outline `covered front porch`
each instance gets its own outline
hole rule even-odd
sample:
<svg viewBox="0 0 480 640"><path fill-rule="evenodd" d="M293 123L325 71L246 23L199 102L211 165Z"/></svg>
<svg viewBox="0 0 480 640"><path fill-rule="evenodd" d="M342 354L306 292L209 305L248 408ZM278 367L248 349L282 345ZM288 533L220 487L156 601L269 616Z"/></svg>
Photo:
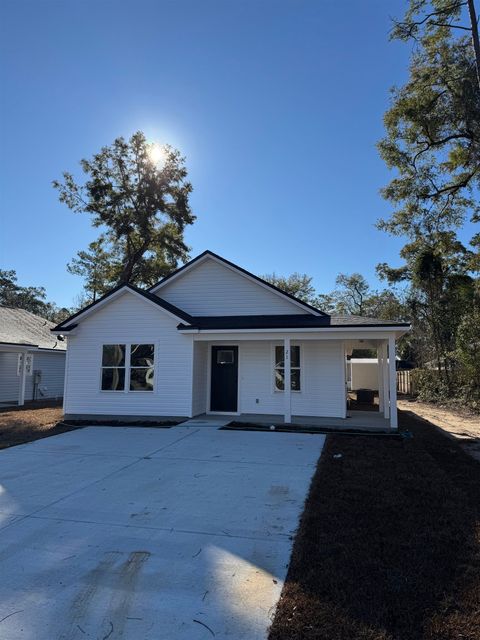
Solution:
<svg viewBox="0 0 480 640"><path fill-rule="evenodd" d="M345 418L310 416L292 416L289 424L294 425L327 429L374 431L385 432L390 430L390 422L378 411L366 411L350 410ZM204 413L188 421L190 426L224 426L231 422L249 424L254 424L262 426L285 425L284 414L239 414L234 416Z"/></svg>
<svg viewBox="0 0 480 640"><path fill-rule="evenodd" d="M273 331L199 332L194 335L194 354L192 388L192 415L200 422L228 418L232 421L261 424L294 424L335 429L396 430L398 426L395 357L395 341L398 336L394 330L369 329L347 330ZM346 374L347 356L356 348L375 349L378 355L378 391L379 404L370 411L361 411L349 407ZM229 396L228 404L218 401Z"/></svg>

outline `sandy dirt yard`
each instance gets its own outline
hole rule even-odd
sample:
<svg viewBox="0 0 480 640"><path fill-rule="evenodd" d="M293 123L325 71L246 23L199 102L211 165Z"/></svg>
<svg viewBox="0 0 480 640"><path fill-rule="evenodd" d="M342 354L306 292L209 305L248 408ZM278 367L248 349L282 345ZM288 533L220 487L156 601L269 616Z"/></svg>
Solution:
<svg viewBox="0 0 480 640"><path fill-rule="evenodd" d="M475 458L480 460L480 416L435 406L428 403L412 400L398 399L398 408L404 411L408 411L442 429L459 441L463 448Z"/></svg>
<svg viewBox="0 0 480 640"><path fill-rule="evenodd" d="M72 430L72 427L62 426L55 426L62 418L63 413L61 405L57 402L47 402L43 403L31 403L27 404L23 407L13 407L0 410L0 449L1 449Z"/></svg>

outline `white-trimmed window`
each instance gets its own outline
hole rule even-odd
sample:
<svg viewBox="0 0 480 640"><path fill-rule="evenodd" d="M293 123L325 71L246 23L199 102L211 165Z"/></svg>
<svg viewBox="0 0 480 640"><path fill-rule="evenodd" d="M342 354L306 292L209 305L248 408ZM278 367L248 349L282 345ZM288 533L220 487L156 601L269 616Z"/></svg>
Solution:
<svg viewBox="0 0 480 640"><path fill-rule="evenodd" d="M296 345L290 347L290 360L291 382L291 391L301 391L301 361L300 346ZM275 363L274 364L274 369L275 391L284 391L285 387L285 372L284 347L276 344L274 352Z"/></svg>
<svg viewBox="0 0 480 640"><path fill-rule="evenodd" d="M130 364L129 387L130 391L153 391L154 387L154 344L132 344L130 347Z"/></svg>
<svg viewBox="0 0 480 640"><path fill-rule="evenodd" d="M107 344L102 346L102 366L101 389L105 391L123 391L125 388L125 366L126 344Z"/></svg>
<svg viewBox="0 0 480 640"><path fill-rule="evenodd" d="M102 350L101 391L108 391L149 391L154 391L154 344L104 344Z"/></svg>

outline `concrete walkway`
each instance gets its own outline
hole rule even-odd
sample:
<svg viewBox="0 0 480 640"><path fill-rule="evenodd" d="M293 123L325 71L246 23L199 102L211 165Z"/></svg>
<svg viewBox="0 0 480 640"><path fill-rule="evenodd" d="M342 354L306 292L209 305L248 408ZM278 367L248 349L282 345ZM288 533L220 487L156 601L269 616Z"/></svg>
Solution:
<svg viewBox="0 0 480 640"><path fill-rule="evenodd" d="M253 640L265 638L285 575L298 518L325 438L319 435L219 431L217 427L186 426L168 429L92 427L0 451L0 637L5 640L199 640L218 639Z"/></svg>

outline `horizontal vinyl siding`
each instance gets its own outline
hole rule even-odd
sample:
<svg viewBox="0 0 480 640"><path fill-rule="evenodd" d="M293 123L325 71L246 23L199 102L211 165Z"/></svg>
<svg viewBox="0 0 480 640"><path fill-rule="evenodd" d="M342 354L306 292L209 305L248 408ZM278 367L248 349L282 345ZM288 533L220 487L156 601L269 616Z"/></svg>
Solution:
<svg viewBox="0 0 480 640"><path fill-rule="evenodd" d="M252 281L227 267L212 260L206 260L158 290L157 295L192 315L204 316L227 315L295 314L305 314L306 311L274 292Z"/></svg>
<svg viewBox="0 0 480 640"><path fill-rule="evenodd" d="M37 400L49 398L59 398L63 397L64 383L65 361L65 352L53 353L49 353L33 352L33 371L38 370L42 371L41 387L44 393L42 394L37 393ZM0 352L0 401L18 401L20 378L17 374L18 353L12 352ZM34 375L27 375L25 383L25 402L33 400L33 389Z"/></svg>
<svg viewBox="0 0 480 640"><path fill-rule="evenodd" d="M176 328L178 321L146 301L126 292L120 297L83 320L79 325L75 335L69 336L68 355L67 389L64 413L77 414L169 416L190 416L192 404L192 337L180 335ZM100 386L101 350L103 344L128 343L155 343L155 390L151 392L101 392Z"/></svg>
<svg viewBox="0 0 480 640"><path fill-rule="evenodd" d="M5 402L12 401L17 402L19 393L19 376L17 376L17 371L18 353L8 352L0 352L0 401Z"/></svg>
<svg viewBox="0 0 480 640"><path fill-rule="evenodd" d="M309 415L331 417L344 417L346 402L346 393L344 377L344 354L342 342L338 341L301 342L303 355L302 390L300 394L292 393L292 415Z"/></svg>
<svg viewBox="0 0 480 640"><path fill-rule="evenodd" d="M301 391L291 393L291 407L293 415L336 417L343 417L345 408L345 393L343 373L343 350L341 341L296 341L291 344L299 344L301 348ZM240 412L245 413L284 414L284 393L274 391L273 364L273 345L281 342L252 342L240 342Z"/></svg>
<svg viewBox="0 0 480 640"><path fill-rule="evenodd" d="M65 361L66 355L64 351L63 353L33 353L33 371L41 370L41 381L39 386L41 393L37 392L37 400L48 398L59 398L63 397L64 389ZM26 377L25 400L28 401L33 399L33 391L34 375Z"/></svg>
<svg viewBox="0 0 480 640"><path fill-rule="evenodd" d="M206 412L207 384L207 379L208 345L204 342L195 342L194 345L193 383L193 389L192 412L193 415L198 415Z"/></svg>

